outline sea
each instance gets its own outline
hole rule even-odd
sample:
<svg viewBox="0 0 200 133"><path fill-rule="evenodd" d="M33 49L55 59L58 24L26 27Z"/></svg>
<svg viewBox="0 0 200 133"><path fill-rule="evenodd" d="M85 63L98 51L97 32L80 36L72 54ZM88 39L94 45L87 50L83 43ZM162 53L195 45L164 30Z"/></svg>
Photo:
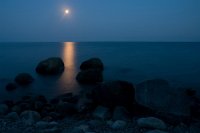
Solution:
<svg viewBox="0 0 200 133"><path fill-rule="evenodd" d="M0 43L0 101L8 99L16 99L25 95L44 95L49 98L52 98L59 95L70 92L75 93L79 93L83 86L77 83L76 76L80 70L79 67L82 62L93 57L97 57L101 59L104 64L105 68L103 73L104 77L104 81L117 80L125 80L131 82L135 85L146 80L155 79L164 79L168 81L171 86L181 88L200 88L200 43L196 42L26 42L18 43L11 42L13 43ZM60 76L42 76L37 74L35 70L36 67L39 62L50 57L61 57L65 64L65 70ZM10 82L14 82L14 79L18 73L30 73L35 79L31 85L24 87L19 87L13 91L6 91L5 86Z"/></svg>

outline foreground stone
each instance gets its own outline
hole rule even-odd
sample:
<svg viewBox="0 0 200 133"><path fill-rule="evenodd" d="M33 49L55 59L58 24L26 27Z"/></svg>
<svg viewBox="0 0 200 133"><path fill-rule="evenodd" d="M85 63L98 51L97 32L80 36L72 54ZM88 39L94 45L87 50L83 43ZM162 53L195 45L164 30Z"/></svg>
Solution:
<svg viewBox="0 0 200 133"><path fill-rule="evenodd" d="M94 88L92 92L91 97L93 100L97 105L101 105L107 107L112 107L110 108L117 106L122 106L132 108L133 104L135 101L135 89L132 83L126 82L127 81L122 81L118 80L120 81L113 81L105 82L101 84L95 88Z"/></svg>
<svg viewBox="0 0 200 133"><path fill-rule="evenodd" d="M126 110L127 109L121 106L118 106L114 109L112 119L115 120L122 120L127 121L131 119L128 117L130 117L128 111Z"/></svg>
<svg viewBox="0 0 200 133"><path fill-rule="evenodd" d="M98 106L93 113L93 117L104 120L110 118L111 116L110 112L108 108L102 106Z"/></svg>
<svg viewBox="0 0 200 133"><path fill-rule="evenodd" d="M15 82L19 84L20 85L28 85L32 83L34 79L30 74L26 73L22 73L18 74L15 78Z"/></svg>
<svg viewBox="0 0 200 133"><path fill-rule="evenodd" d="M153 130L145 132L146 133L169 133L164 131L158 130Z"/></svg>
<svg viewBox="0 0 200 133"><path fill-rule="evenodd" d="M80 68L81 70L96 69L103 70L104 68L104 66L102 62L99 58L92 58L90 59L85 61L81 64Z"/></svg>
<svg viewBox="0 0 200 133"><path fill-rule="evenodd" d="M19 117L17 113L16 112L12 112L8 114L7 113L6 118L14 121L20 120L19 119Z"/></svg>
<svg viewBox="0 0 200 133"><path fill-rule="evenodd" d="M143 128L147 128L156 129L165 130L167 127L165 123L161 120L157 118L153 117L149 117L145 118L141 118L137 120L137 123L139 127Z"/></svg>
<svg viewBox="0 0 200 133"><path fill-rule="evenodd" d="M118 120L114 122L111 127L113 129L121 129L125 128L125 127L127 123L126 122L121 120Z"/></svg>
<svg viewBox="0 0 200 133"><path fill-rule="evenodd" d="M41 117L39 113L35 111L25 111L20 114L20 118L23 120L26 125L31 125L35 123L40 120Z"/></svg>
<svg viewBox="0 0 200 133"><path fill-rule="evenodd" d="M175 88L171 87L167 80L161 79L153 79L151 80L147 80L141 83L136 86L136 99L138 103L142 105L152 109L160 112L164 112L176 115L180 115L187 116L190 114L190 106L191 100L185 93L185 89L183 88Z"/></svg>
<svg viewBox="0 0 200 133"><path fill-rule="evenodd" d="M5 104L0 104L0 116L3 115L5 115L6 114L8 110L8 106Z"/></svg>
<svg viewBox="0 0 200 133"><path fill-rule="evenodd" d="M40 62L37 66L36 68L36 72L43 75L55 75L60 73L64 71L64 63L61 58L55 57L51 57L53 58L49 58Z"/></svg>

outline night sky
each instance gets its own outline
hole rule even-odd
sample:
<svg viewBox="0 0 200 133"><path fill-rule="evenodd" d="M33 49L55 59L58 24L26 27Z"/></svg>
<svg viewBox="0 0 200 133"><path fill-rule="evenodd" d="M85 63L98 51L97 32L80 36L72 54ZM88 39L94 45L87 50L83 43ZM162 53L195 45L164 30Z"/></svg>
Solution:
<svg viewBox="0 0 200 133"><path fill-rule="evenodd" d="M200 41L200 0L0 0L0 42L15 41L34 41L38 42L43 41L98 41ZM64 14L65 9L69 9L70 11L69 15Z"/></svg>

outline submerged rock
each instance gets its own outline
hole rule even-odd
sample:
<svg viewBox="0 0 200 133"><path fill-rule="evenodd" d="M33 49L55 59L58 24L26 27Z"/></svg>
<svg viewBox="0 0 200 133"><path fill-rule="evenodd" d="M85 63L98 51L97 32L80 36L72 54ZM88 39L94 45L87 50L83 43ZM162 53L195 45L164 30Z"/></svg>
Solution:
<svg viewBox="0 0 200 133"><path fill-rule="evenodd" d="M81 70L96 69L103 70L104 68L104 66L102 62L99 58L92 58L90 59L85 61L81 64L80 68Z"/></svg>
<svg viewBox="0 0 200 133"><path fill-rule="evenodd" d="M37 66L36 68L36 72L43 75L55 75L60 73L64 71L64 63L61 58L57 57L51 57L53 58L49 58L45 60L40 62Z"/></svg>
<svg viewBox="0 0 200 133"><path fill-rule="evenodd" d="M32 83L34 79L30 74L26 73L22 73L18 74L15 78L16 83L18 83L20 85L28 85Z"/></svg>
<svg viewBox="0 0 200 133"><path fill-rule="evenodd" d="M154 129L165 130L167 127L165 123L161 120L157 118L153 117L149 117L145 118L141 118L137 120L137 123L139 127L144 128L149 128Z"/></svg>
<svg viewBox="0 0 200 133"><path fill-rule="evenodd" d="M132 107L135 100L135 89L133 85L134 84L124 81L108 81L110 82L105 82L101 84L95 88L94 88L92 92L91 97L96 104L99 105L99 104L108 107L123 106L128 107Z"/></svg>
<svg viewBox="0 0 200 133"><path fill-rule="evenodd" d="M103 75L101 70L97 69L90 69L86 70L80 71L76 77L76 80L80 83L87 84L91 84L101 82L103 81Z"/></svg>
<svg viewBox="0 0 200 133"><path fill-rule="evenodd" d="M6 90L8 91L12 91L16 89L17 88L17 84L15 83L8 83L6 86Z"/></svg>

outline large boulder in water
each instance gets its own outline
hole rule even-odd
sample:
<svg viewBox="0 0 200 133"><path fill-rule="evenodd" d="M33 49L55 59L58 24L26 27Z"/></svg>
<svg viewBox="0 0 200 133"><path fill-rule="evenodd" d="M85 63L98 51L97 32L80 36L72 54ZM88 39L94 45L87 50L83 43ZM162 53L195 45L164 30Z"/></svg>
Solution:
<svg viewBox="0 0 200 133"><path fill-rule="evenodd" d="M15 82L19 84L20 85L28 85L33 82L34 78L29 74L27 73L22 73L18 74L15 78Z"/></svg>
<svg viewBox="0 0 200 133"><path fill-rule="evenodd" d="M168 81L161 79L154 79L150 80L147 80L143 82L138 84L136 87L136 101L140 104L149 108L163 112L170 113L177 115L188 115L189 113L189 99L185 94L185 93L184 89L180 88L172 88L168 82Z"/></svg>
<svg viewBox="0 0 200 133"><path fill-rule="evenodd" d="M80 68L81 70L96 69L103 70L104 68L104 66L102 62L99 58L92 58L90 59L85 61L81 64Z"/></svg>
<svg viewBox="0 0 200 133"><path fill-rule="evenodd" d="M105 82L99 85L95 88L94 88L92 92L91 97L95 103L99 104L104 106L113 108L113 107L117 106L132 107L135 100L135 89L132 83L126 82L127 81L122 81L118 80L120 81L113 81Z"/></svg>
<svg viewBox="0 0 200 133"><path fill-rule="evenodd" d="M63 72L65 67L63 62L61 58L57 57L51 57L53 58L49 58L40 62L36 68L36 72L43 75L55 75L60 73Z"/></svg>
<svg viewBox="0 0 200 133"><path fill-rule="evenodd" d="M97 69L90 69L86 70L80 71L76 77L76 79L79 83L86 84L91 84L101 82L103 81L103 75L101 70Z"/></svg>

